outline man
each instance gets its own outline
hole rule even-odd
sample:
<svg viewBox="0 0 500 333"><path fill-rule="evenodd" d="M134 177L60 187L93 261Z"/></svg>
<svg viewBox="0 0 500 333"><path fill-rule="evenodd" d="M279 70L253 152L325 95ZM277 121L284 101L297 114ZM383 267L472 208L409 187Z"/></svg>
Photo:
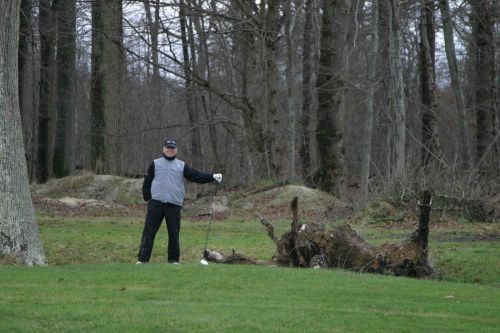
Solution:
<svg viewBox="0 0 500 333"><path fill-rule="evenodd" d="M175 140L171 139L165 139L163 149L163 157L154 160L149 167L143 183L143 199L148 202L147 213L141 240L137 264L149 263L156 234L159 229L164 218L166 221L168 233L168 262L174 264L178 264L180 255L179 239L180 223L180 214L185 195L184 177L190 181L198 183L206 183L214 181L222 182L222 174L211 174L198 171L176 158L177 154L177 145Z"/></svg>

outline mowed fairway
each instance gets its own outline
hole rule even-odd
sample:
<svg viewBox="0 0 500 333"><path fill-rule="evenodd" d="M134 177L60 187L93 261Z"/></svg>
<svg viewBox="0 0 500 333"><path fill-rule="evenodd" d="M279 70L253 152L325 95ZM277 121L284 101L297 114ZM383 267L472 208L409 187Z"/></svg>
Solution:
<svg viewBox="0 0 500 333"><path fill-rule="evenodd" d="M500 292L496 287L358 274L329 270L315 270L246 266L215 265L203 266L193 263L179 266L156 264L138 266L127 264L74 265L30 268L24 267L0 266L0 286L2 290L0 301L0 332L6 332L498 332L500 325L498 310L500 306Z"/></svg>

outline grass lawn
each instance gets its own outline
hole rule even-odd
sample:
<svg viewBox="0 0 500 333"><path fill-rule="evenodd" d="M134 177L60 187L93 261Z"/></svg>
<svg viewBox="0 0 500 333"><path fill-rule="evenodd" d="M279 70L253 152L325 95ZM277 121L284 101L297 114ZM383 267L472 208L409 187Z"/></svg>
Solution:
<svg viewBox="0 0 500 333"><path fill-rule="evenodd" d="M6 266L0 266L0 286L2 290L0 301L0 332L6 332L499 332L500 291L496 287L468 284L418 280L327 270L315 270L246 266L215 265L203 266L193 263L178 266L159 264L142 265L118 264L71 265L33 268Z"/></svg>
<svg viewBox="0 0 500 333"><path fill-rule="evenodd" d="M38 215L37 219L49 263L48 267L27 267L0 265L0 332L499 332L500 284L499 243L492 242L459 241L436 228L431 231L430 249L432 258L445 281L428 281L367 274L358 274L336 270L318 270L249 266L215 265L203 266L199 264L204 245L207 221L193 222L184 219L181 229L181 266L164 265L167 238L165 226L158 233L151 265L134 265L142 228L142 218L77 218ZM232 219L213 222L208 248L228 253L232 248L256 259L270 259L275 249L257 220ZM398 240L405 230L390 230L376 226L358 226L362 235L374 243ZM278 232L286 229L291 221L281 220L275 225ZM465 231L472 234L474 226L464 225ZM481 228L498 228L492 225ZM449 282L463 281L476 283Z"/></svg>

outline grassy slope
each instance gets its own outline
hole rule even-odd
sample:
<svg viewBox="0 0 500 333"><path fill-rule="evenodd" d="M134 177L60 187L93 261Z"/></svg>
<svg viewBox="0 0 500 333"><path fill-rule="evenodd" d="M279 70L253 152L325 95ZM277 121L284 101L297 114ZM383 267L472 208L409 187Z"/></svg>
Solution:
<svg viewBox="0 0 500 333"><path fill-rule="evenodd" d="M287 269L267 267L189 264L178 266L155 264L139 266L127 264L73 265L31 268L0 266L0 286L2 293L0 300L0 332L252 332L430 332L499 332L500 289L488 286L407 279L324 270Z"/></svg>

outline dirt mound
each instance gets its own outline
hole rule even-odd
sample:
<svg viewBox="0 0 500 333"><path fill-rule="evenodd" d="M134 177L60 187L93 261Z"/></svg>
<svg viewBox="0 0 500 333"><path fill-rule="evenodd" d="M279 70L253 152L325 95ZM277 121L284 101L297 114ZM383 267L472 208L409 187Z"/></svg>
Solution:
<svg viewBox="0 0 500 333"><path fill-rule="evenodd" d="M116 204L94 199L86 199L65 197L60 199L44 198L33 198L34 209L39 213L51 215L62 216L82 217L83 216L99 217L103 216L110 217L143 217L145 213L146 209L144 204Z"/></svg>
<svg viewBox="0 0 500 333"><path fill-rule="evenodd" d="M57 179L53 179L44 184L32 184L32 194L34 198L57 198L68 197L80 199L93 199L112 203L125 204L138 204L142 202L142 196L141 189L143 180L109 175L98 175L88 172L84 172L78 175Z"/></svg>
<svg viewBox="0 0 500 333"><path fill-rule="evenodd" d="M49 203L53 203L57 204L58 203L66 205L70 207L79 207L83 206L96 207L100 207L104 208L115 209L120 207L119 205L99 200L95 199L87 199L67 197L65 197L58 199L46 199Z"/></svg>
<svg viewBox="0 0 500 333"><path fill-rule="evenodd" d="M227 217L234 213L231 209L228 196L224 193L219 192L215 198L213 193L194 199L190 197L187 197L184 203L183 211L193 220L205 220L209 218L210 214L213 214L214 219L219 219Z"/></svg>
<svg viewBox="0 0 500 333"><path fill-rule="evenodd" d="M232 209L236 211L240 211L247 214L258 214L262 216L275 218L280 217L290 218L290 203L294 197L299 197L301 202L301 212L302 216L311 217L322 219L324 218L329 219L342 218L351 215L353 211L352 207L342 202L333 196L321 191L304 186L296 185L285 185L262 191L253 191L249 193L243 193L239 198L235 199L232 205Z"/></svg>
<svg viewBox="0 0 500 333"><path fill-rule="evenodd" d="M213 211L214 215L221 217L233 215L254 217L263 216L269 218L290 218L290 202L295 197L299 197L301 202L301 212L302 216L319 220L330 220L349 216L354 212L352 208L329 194L300 185L278 185L271 187L255 188L251 190L241 190L235 191L219 190L215 199L212 187L203 186L199 188L189 185L184 207L185 214L195 218L205 218ZM44 184L32 184L32 194L35 202L39 207L49 209L54 206L56 211L64 210L82 212L94 209L100 211L120 210L124 206L144 206L141 189L143 180L109 175L96 175L90 172L83 172L78 175L57 179L53 179ZM197 193L197 189L203 191L205 193Z"/></svg>

